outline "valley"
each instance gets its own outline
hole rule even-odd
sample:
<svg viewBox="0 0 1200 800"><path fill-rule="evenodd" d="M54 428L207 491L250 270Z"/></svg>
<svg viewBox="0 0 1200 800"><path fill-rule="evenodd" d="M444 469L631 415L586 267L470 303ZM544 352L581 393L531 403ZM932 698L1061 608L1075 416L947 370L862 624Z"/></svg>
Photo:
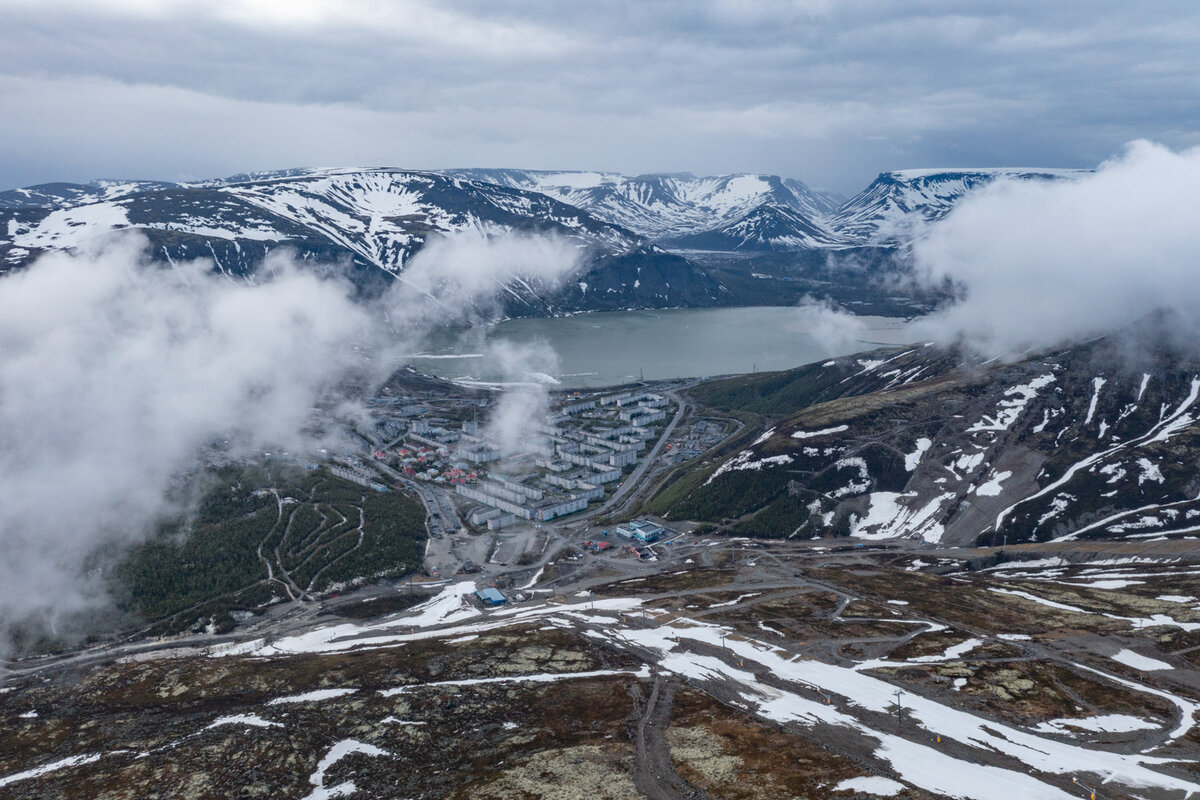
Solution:
<svg viewBox="0 0 1200 800"><path fill-rule="evenodd" d="M493 531L469 524L472 507L428 478L393 477L364 457L356 468L399 490L416 489L430 531L423 573L290 597L258 610L233 628L91 647L9 663L0 703L6 722L0 784L13 798L63 796L122 797L169 785L176 796L199 797L288 793L300 797L521 797L537 795L624 797L1078 797L1080 784L1105 797L1184 798L1199 790L1200 632L1200 549L1159 510L1163 530L1152 537L1116 529L1112 511L1101 510L1102 526L1067 506L1061 523L1106 534L998 538L986 528L995 512L946 524L946 536L929 536L932 517L895 520L887 537L850 514L807 511L797 532L770 487L810 487L819 469L791 470L804 447L822 449L807 458L862 458L867 469L822 491L848 503L880 491L921 492L922 469L963 457L945 424L989 441L972 494L992 480L1005 507L1030 503L1066 477L1109 463L1120 442L1191 443L1187 382L1162 365L1143 373L1106 372L1107 399L1093 380L1104 344L1011 365L982 365L942 348L902 348L844 357L788 371L715 380L641 384L641 390L670 398L669 420L637 467L595 508L548 522L511 522ZM1057 417L1060 440L1111 418L1089 451L1021 482L997 478L1009 447L1033 447L1032 427ZM657 509L666 534L634 548L615 530ZM449 386L411 373L391 383L390 393L428 391L445 402ZM949 391L962 398L941 417L927 415L919 403ZM1162 409L1144 423L1130 410L1125 390ZM769 448L793 427L804 434L789 451ZM869 452L883 444L900 456L894 468ZM887 437L924 438L931 446L897 446ZM498 589L503 604L491 607L475 593ZM1152 491L1171 491L1167 461L1157 459L1165 480ZM1018 392L1047 369L1056 377ZM1144 520L1147 498L1127 500ZM722 478L756 475L728 490ZM678 520L680 497L696 511ZM1004 432L1029 429L1017 445ZM1168 496L1160 509L1187 509Z"/></svg>
<svg viewBox="0 0 1200 800"><path fill-rule="evenodd" d="M0 800L1200 800L1200 218L1193 197L1200 178L1200 6L1193 4L985 4L708 0L697 2L0 0L0 628Z"/></svg>

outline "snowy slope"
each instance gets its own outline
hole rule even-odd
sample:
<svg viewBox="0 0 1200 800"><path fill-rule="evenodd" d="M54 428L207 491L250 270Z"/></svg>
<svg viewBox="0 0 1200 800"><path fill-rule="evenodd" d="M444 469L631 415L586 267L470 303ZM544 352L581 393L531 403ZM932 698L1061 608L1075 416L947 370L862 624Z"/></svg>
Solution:
<svg viewBox="0 0 1200 800"><path fill-rule="evenodd" d="M266 211L295 221L340 244L383 269L396 272L431 234L474 231L486 236L514 230L550 230L578 241L583 246L598 246L613 252L628 252L641 244L637 236L597 221L577 209L537 194L427 173L388 170L329 173L231 184L220 190Z"/></svg>
<svg viewBox="0 0 1200 800"><path fill-rule="evenodd" d="M830 215L827 222L831 229L850 241L861 244L892 244L906 241L922 225L944 217L955 204L970 192L1000 179L1017 180L1062 180L1086 174L1086 170L1014 168L985 168L981 169L937 169L907 170L881 173L873 183Z"/></svg>
<svg viewBox="0 0 1200 800"><path fill-rule="evenodd" d="M121 228L156 230L231 241L286 241L314 237L326 240L387 271L396 272L430 235L469 231L485 235L517 230L551 231L607 252L628 252L645 244L636 235L591 218L585 213L541 195L423 173L379 169L367 171L307 171L295 177L240 181L212 181L182 186L154 184L60 185L54 191L16 190L6 193L10 208L24 198L28 201L7 215L4 237L10 245L28 252L77 246L86 240Z"/></svg>
<svg viewBox="0 0 1200 800"><path fill-rule="evenodd" d="M586 210L597 217L655 240L667 240L716 229L739 219L765 203L791 209L816 221L836 207L841 198L829 193L814 191L799 181L761 174L737 174L696 178L689 174L651 174L632 177L603 172L548 171L504 169L460 169L445 173L543 193Z"/></svg>
<svg viewBox="0 0 1200 800"><path fill-rule="evenodd" d="M779 420L769 433L724 459L670 515L693 518L699 508L711 519L735 518L748 512L744 498L751 494L766 508L735 531L769 536L842 534L867 539L910 538L943 545L1010 544L1028 541L1110 538L1150 541L1196 535L1200 530L1200 501L1194 467L1200 457L1200 360L1161 350L1133 366L1120 349L1126 334L1011 366L962 363L958 356L930 346L840 359L794 371L787 392L791 408L811 408ZM759 379L747 377L728 380L717 396L761 397L789 385L785 378Z"/></svg>
<svg viewBox="0 0 1200 800"><path fill-rule="evenodd" d="M664 241L665 244L686 249L732 251L806 250L838 247L844 244L843 240L829 231L817 220L787 206L766 203L756 207L741 217L714 229Z"/></svg>
<svg viewBox="0 0 1200 800"><path fill-rule="evenodd" d="M251 274L269 250L286 245L302 259L322 263L349 262L351 279L367 294L379 290L389 277L401 274L414 254L432 238L453 234L485 239L513 232L555 235L573 245L582 254L583 270L600 270L578 279L593 287L605 286L602 298L595 291L564 299L573 311L593 307L651 307L713 304L721 288L682 259L655 248L636 234L543 194L432 173L377 168L371 169L292 170L178 185L123 183L60 185L5 193L10 206L0 208L0 269L20 267L46 251L74 248L118 230L137 229L150 239L152 255L168 262L203 257L213 261L217 269L231 276ZM563 311L546 286L519 281L509 294L527 307L512 313ZM638 268L662 277L656 289L638 278Z"/></svg>
<svg viewBox="0 0 1200 800"><path fill-rule="evenodd" d="M101 180L86 184L52 183L0 192L0 209L36 208L59 209L94 202L114 199L133 193L180 187L180 184L154 181L123 181Z"/></svg>

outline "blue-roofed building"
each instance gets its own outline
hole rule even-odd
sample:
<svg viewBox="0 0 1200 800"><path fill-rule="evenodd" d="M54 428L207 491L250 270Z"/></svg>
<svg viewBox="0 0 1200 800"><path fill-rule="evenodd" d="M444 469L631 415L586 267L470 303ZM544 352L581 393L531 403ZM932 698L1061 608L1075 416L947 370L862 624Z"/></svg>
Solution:
<svg viewBox="0 0 1200 800"><path fill-rule="evenodd" d="M503 594L498 590L494 588L486 588L476 592L475 595L483 604L492 607L496 607L504 604L508 601Z"/></svg>
<svg viewBox="0 0 1200 800"><path fill-rule="evenodd" d="M667 532L663 526L644 519L632 521L626 525L617 528L615 532L628 539L634 539L643 543L652 543L665 536Z"/></svg>

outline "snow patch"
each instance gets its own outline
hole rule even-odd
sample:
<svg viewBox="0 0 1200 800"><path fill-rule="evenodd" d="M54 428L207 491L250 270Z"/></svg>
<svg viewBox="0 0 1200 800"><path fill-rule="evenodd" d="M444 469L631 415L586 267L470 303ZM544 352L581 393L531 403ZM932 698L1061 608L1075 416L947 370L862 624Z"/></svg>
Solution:
<svg viewBox="0 0 1200 800"><path fill-rule="evenodd" d="M851 536L867 539L908 538L920 538L932 542L939 541L944 529L936 517L944 505L955 497L955 493L946 493L935 496L923 505L914 507L905 502L917 497L917 493L875 492L870 495L867 515L854 523L851 528Z"/></svg>
<svg viewBox="0 0 1200 800"><path fill-rule="evenodd" d="M315 702L331 699L355 693L357 689L345 688L337 688L333 689L323 689L297 695L275 698L269 701L266 705L274 705Z"/></svg>
<svg viewBox="0 0 1200 800"><path fill-rule="evenodd" d="M1094 416L1096 409L1101 388L1105 385L1107 379L1097 377L1092 380L1094 389L1091 397L1087 414L1083 424L1086 426L1090 424Z"/></svg>
<svg viewBox="0 0 1200 800"><path fill-rule="evenodd" d="M1138 484L1140 486L1147 481L1151 481L1159 483L1164 483L1165 479L1158 465L1151 462L1146 458L1139 458L1136 464L1140 467L1141 471L1138 477Z"/></svg>
<svg viewBox="0 0 1200 800"><path fill-rule="evenodd" d="M1001 493L1001 483L1012 475L1012 471L1001 471L993 474L992 478L985 483L978 486L975 491L976 494L982 496L999 496Z"/></svg>
<svg viewBox="0 0 1200 800"><path fill-rule="evenodd" d="M844 432L848 430L848 425L841 425L814 431L794 431L790 436L795 439L803 439L814 438Z"/></svg>
<svg viewBox="0 0 1200 800"><path fill-rule="evenodd" d="M914 471L920 462L924 453L929 450L932 444L931 440L927 438L919 438L916 442L916 450L905 455L905 469L910 472Z"/></svg>
<svg viewBox="0 0 1200 800"><path fill-rule="evenodd" d="M1113 660L1131 667L1140 671L1152 671L1172 669L1174 668L1168 663L1142 655L1127 649L1123 649L1111 657Z"/></svg>
<svg viewBox="0 0 1200 800"><path fill-rule="evenodd" d="M205 730L214 728L225 725L239 725L257 727L282 727L282 723L266 720L254 714L240 714L236 715L223 716L206 726Z"/></svg>
<svg viewBox="0 0 1200 800"><path fill-rule="evenodd" d="M372 756L388 756L387 752L375 746L352 739L345 739L335 744L318 763L317 770L310 776L309 781L316 788L302 800L329 800L354 794L358 789L353 782L347 781L332 787L325 787L324 782L327 771L337 762L350 755L356 753Z"/></svg>
<svg viewBox="0 0 1200 800"><path fill-rule="evenodd" d="M1060 733L1071 734L1078 730L1105 733L1125 733L1158 728L1156 723L1136 717L1120 714L1109 714L1083 718L1064 718L1043 722L1037 725L1035 729L1045 733Z"/></svg>
<svg viewBox="0 0 1200 800"><path fill-rule="evenodd" d="M866 776L843 780L831 789L835 791L856 791L884 797L894 796L905 789L905 785L893 780L879 776Z"/></svg>
<svg viewBox="0 0 1200 800"><path fill-rule="evenodd" d="M45 774L66 768L93 763L101 758L101 754L95 753L68 757L39 767L6 776L0 777L0 787L28 779L39 777Z"/></svg>
<svg viewBox="0 0 1200 800"><path fill-rule="evenodd" d="M1016 420L1024 410L1030 400L1036 397L1039 390L1056 381L1054 374L1045 374L1027 383L1013 387L1005 391L1004 398L998 403L996 413L992 416L985 415L981 420L967 429L967 433L990 431L1006 431Z"/></svg>

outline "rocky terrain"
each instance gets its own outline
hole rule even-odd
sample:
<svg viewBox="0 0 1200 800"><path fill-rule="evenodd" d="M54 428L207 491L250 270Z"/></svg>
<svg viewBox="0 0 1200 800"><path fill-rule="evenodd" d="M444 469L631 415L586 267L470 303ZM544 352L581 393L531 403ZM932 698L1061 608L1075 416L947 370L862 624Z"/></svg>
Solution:
<svg viewBox="0 0 1200 800"><path fill-rule="evenodd" d="M1018 547L1008 562L972 570L976 552L759 544L684 535L648 563L620 554L551 561L539 568L523 600L496 611L482 610L471 595L475 582L431 586L434 597L404 612L361 620L335 617L356 604L350 597L303 628L283 635L214 637L203 646L96 652L56 665L21 664L0 689L0 788L11 798L229 797L233 796L571 798L1078 797L1076 780L1114 797L1181 798L1200 788L1197 661L1200 608L1194 594L1195 553L1168 542L1118 549L1100 543Z"/></svg>
<svg viewBox="0 0 1200 800"><path fill-rule="evenodd" d="M1200 528L1196 466L1199 456L1196 424L1200 367L1165 342L1136 356L1123 353L1123 339L1116 337L1010 364L984 363L933 346L896 349L833 360L787 372L710 384L696 389L698 400L759 416L755 435L699 463L655 499L653 509L672 518L708 520L737 533L788 538L839 534L865 541L903 537L936 544L961 546L1103 538L1153 540L1188 537Z"/></svg>
<svg viewBox="0 0 1200 800"><path fill-rule="evenodd" d="M525 798L1068 798L1097 787L1101 797L1181 800L1200 790L1200 600L1195 590L1200 552L1188 530L1196 380L1183 356L1160 347L1161 361L1114 362L1111 342L1100 341L1011 364L988 363L924 345L838 359L797 370L694 384L664 439L685 438L694 421L724 423L726 439L691 461L672 460L666 447L603 509L558 521L480 534L452 524L425 549L426 573L320 594L317 553L355 541L353 505L372 518L361 494L313 475L288 507L284 538L270 562L283 593L260 613L155 639L131 638L8 661L0 678L0 789L5 798L444 797ZM654 493L675 530L641 550L590 547ZM261 536L279 537L281 512L268 502L240 519L266 513ZM223 501L237 506L267 500L242 481ZM488 609L473 592L496 585L508 603ZM300 518L309 518L312 533L287 539ZM914 514L951 490L958 499Z"/></svg>

